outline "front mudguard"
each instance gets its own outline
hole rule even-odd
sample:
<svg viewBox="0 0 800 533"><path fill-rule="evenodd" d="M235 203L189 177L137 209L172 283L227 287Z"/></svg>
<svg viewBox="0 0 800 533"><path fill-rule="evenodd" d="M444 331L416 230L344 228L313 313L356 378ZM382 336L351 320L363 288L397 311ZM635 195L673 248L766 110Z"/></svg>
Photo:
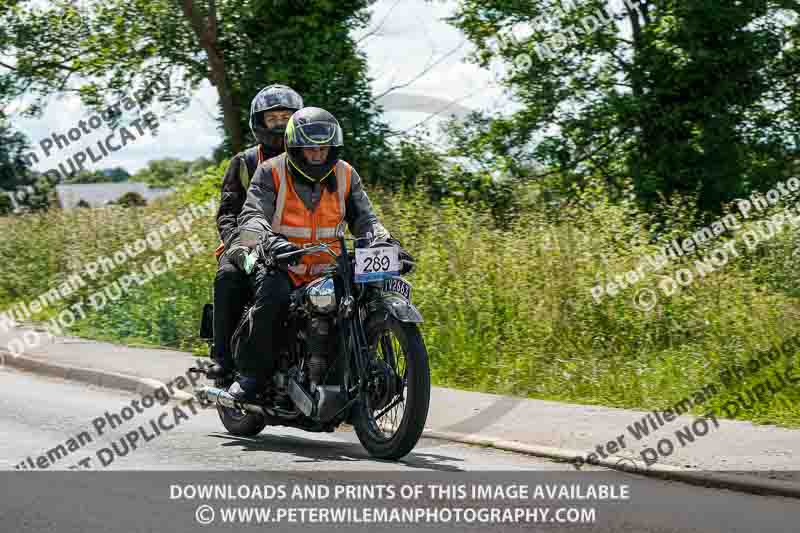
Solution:
<svg viewBox="0 0 800 533"><path fill-rule="evenodd" d="M389 294L385 294L371 301L367 305L367 310L369 314L385 311L399 321L406 323L423 323L423 317L416 307L402 297Z"/></svg>

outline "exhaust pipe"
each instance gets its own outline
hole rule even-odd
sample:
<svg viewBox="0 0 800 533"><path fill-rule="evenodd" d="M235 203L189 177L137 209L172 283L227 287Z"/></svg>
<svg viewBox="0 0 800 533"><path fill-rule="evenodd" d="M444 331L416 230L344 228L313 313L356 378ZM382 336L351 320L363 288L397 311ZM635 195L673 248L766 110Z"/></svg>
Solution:
<svg viewBox="0 0 800 533"><path fill-rule="evenodd" d="M294 377L290 377L288 387L288 391L290 398L297 408L307 417L311 417L315 406L315 402L301 386L297 382Z"/></svg>
<svg viewBox="0 0 800 533"><path fill-rule="evenodd" d="M268 415L267 411L261 406L254 404L245 403L236 401L232 395L225 390L213 387L202 386L194 390L194 396L203 404L218 406L247 411L264 415Z"/></svg>

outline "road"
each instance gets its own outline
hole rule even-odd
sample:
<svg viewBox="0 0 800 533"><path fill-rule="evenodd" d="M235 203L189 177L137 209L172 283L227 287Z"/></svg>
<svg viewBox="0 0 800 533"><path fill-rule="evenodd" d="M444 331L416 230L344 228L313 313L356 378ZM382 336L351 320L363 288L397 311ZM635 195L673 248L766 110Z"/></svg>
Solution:
<svg viewBox="0 0 800 533"><path fill-rule="evenodd" d="M238 438L225 434L214 410L180 409L184 416L175 415L175 404L153 405L111 431L104 413L119 413L138 396L5 369L0 369L0 415L4 438L0 440L0 469L11 470L29 456L34 463L49 451L84 432L93 438L48 466L48 470L63 470L88 456L94 470L126 472L126 485L135 486L144 471L161 471L163 475L189 480L194 472L208 479L222 479L232 471L238 471L236 479L275 483L344 478L351 474L369 477L371 472L389 479L481 479L490 472L502 471L507 478L529 483L576 479L577 474L563 463L491 449L423 439L411 454L398 463L370 459L352 431L312 434L286 428L268 428L256 438ZM598 508L598 518L593 531L706 532L796 531L800 520L800 504L797 500L743 494L724 490L708 489L594 468L597 478L582 478L630 486L631 501ZM109 509L115 509L117 518L136 506L150 510L125 525L125 531L151 531L164 525L163 520L182 520L168 531L193 531L190 509L184 517L175 516L175 509L195 508L198 502L171 501L162 494L145 497L124 491L109 473L102 478L114 488L98 491L99 484L75 484L76 473L49 476L47 491L32 482L39 476L5 473L13 479L15 490L6 492L0 507L0 529L7 531L112 531L105 520L112 520ZM58 493L105 503L90 524L74 513L74 506L58 501ZM170 429L136 442L136 449L125 448L125 434L158 418ZM482 531L505 531L507 526L483 526ZM47 524L58 524L58 528L37 527L45 515ZM37 504L30 503L26 490L36 492ZM41 506L50 501L49 514L43 514ZM101 420L106 420L102 435L98 435ZM587 531L587 525L574 526L575 530ZM119 509L121 496L127 503ZM100 455L109 465L100 464ZM440 525L436 531L450 530ZM97 455L102 448L111 451Z"/></svg>
<svg viewBox="0 0 800 533"><path fill-rule="evenodd" d="M372 460L360 444L353 431L339 431L332 433L309 433L289 428L268 428L256 438L238 438L226 433L214 410L197 410L181 407L189 420L180 417L174 428L121 457L116 453L114 460L103 470L243 470L345 470L412 471L424 469L454 472L468 470L563 470L565 466L544 459L522 456L493 449L460 445L438 440L423 439L410 456L398 463ZM54 464L50 469L65 469L87 456L96 457L97 450L117 444L119 449L126 450L119 441L128 431L145 424L149 436L156 434L147 422L165 412L170 412L163 425L173 425L176 419L170 411L175 404L164 406L157 404L112 431L107 423L99 437L92 422L106 412L119 413L136 395L3 369L0 373L0 416L6 432L14 437L0 440L0 468L12 468L28 456L36 457L82 431L89 431L94 441Z"/></svg>

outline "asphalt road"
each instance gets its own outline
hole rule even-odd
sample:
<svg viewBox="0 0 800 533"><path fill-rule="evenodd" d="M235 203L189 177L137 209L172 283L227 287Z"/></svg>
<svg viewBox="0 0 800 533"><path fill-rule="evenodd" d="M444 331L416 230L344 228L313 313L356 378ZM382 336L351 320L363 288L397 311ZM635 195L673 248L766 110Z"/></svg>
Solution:
<svg viewBox="0 0 800 533"><path fill-rule="evenodd" d="M355 475L392 480L486 480L489 472L504 472L505 479L531 484L580 480L630 486L629 501L600 502L592 531L707 532L797 531L800 523L800 501L785 498L757 496L685 485L599 469L592 474L577 473L564 463L485 448L423 439L409 456L396 463L370 459L351 430L319 435L285 428L268 428L256 438L238 438L225 434L215 411L181 407L178 415L174 403L143 408L112 431L104 413L120 413L140 396L0 368L0 469L11 470L30 456L32 462L54 461L46 470L65 470L87 458L93 471L127 471L123 474L103 474L100 482L79 483L81 473L39 475L7 473L0 475L8 484L0 501L0 531L152 531L157 528L172 531L194 531L201 527L193 519L197 501L171 501L167 494L170 479L190 480L194 474L221 481L243 480L276 483L330 481ZM148 491L134 491L144 471L162 471L160 481L147 480ZM587 530L588 525L548 525L540 530ZM71 437L73 451L47 459L47 453L62 443L67 450ZM136 450L126 445L125 434L145 427L136 442ZM436 524L420 529L463 530L466 526ZM481 524L481 531L504 531L513 526ZM156 435L150 422L160 420L167 429ZM75 500L94 504L75 514ZM76 444L82 432L89 435L92 441ZM392 528L384 524L371 524L367 530Z"/></svg>
<svg viewBox="0 0 800 533"><path fill-rule="evenodd" d="M162 405L158 403L113 429L107 420L101 436L94 425L97 418L105 418L105 412L118 414L138 396L133 394L3 369L0 373L0 418L9 438L0 440L0 468L13 468L30 455L35 462L38 456L86 430L94 441L59 460L47 469L67 469L87 456L93 457L90 466L107 470L282 470L295 472L299 470L412 471L423 469L453 472L475 470L565 470L564 464L487 448L466 446L439 440L423 439L409 456L398 463L371 459L352 430L329 433L309 433L285 427L269 427L256 438L238 438L226 433L215 410L195 410L185 406L180 408L187 418L173 414L174 404ZM116 446L122 453L126 450L120 439L140 426L145 426L147 435L156 438L143 444L141 434L136 448L123 456L115 451L113 460L106 467L96 460L98 449ZM156 436L150 422L163 414L162 425L175 427Z"/></svg>

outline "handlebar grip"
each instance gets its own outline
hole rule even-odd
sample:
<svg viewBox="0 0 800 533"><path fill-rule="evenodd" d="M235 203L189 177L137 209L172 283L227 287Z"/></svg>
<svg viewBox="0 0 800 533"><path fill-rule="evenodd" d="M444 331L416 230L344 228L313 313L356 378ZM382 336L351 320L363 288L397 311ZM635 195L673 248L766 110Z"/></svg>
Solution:
<svg viewBox="0 0 800 533"><path fill-rule="evenodd" d="M307 252L304 250L296 250L298 251L289 252L284 254L280 254L275 256L276 261L283 262L295 256L303 255Z"/></svg>

